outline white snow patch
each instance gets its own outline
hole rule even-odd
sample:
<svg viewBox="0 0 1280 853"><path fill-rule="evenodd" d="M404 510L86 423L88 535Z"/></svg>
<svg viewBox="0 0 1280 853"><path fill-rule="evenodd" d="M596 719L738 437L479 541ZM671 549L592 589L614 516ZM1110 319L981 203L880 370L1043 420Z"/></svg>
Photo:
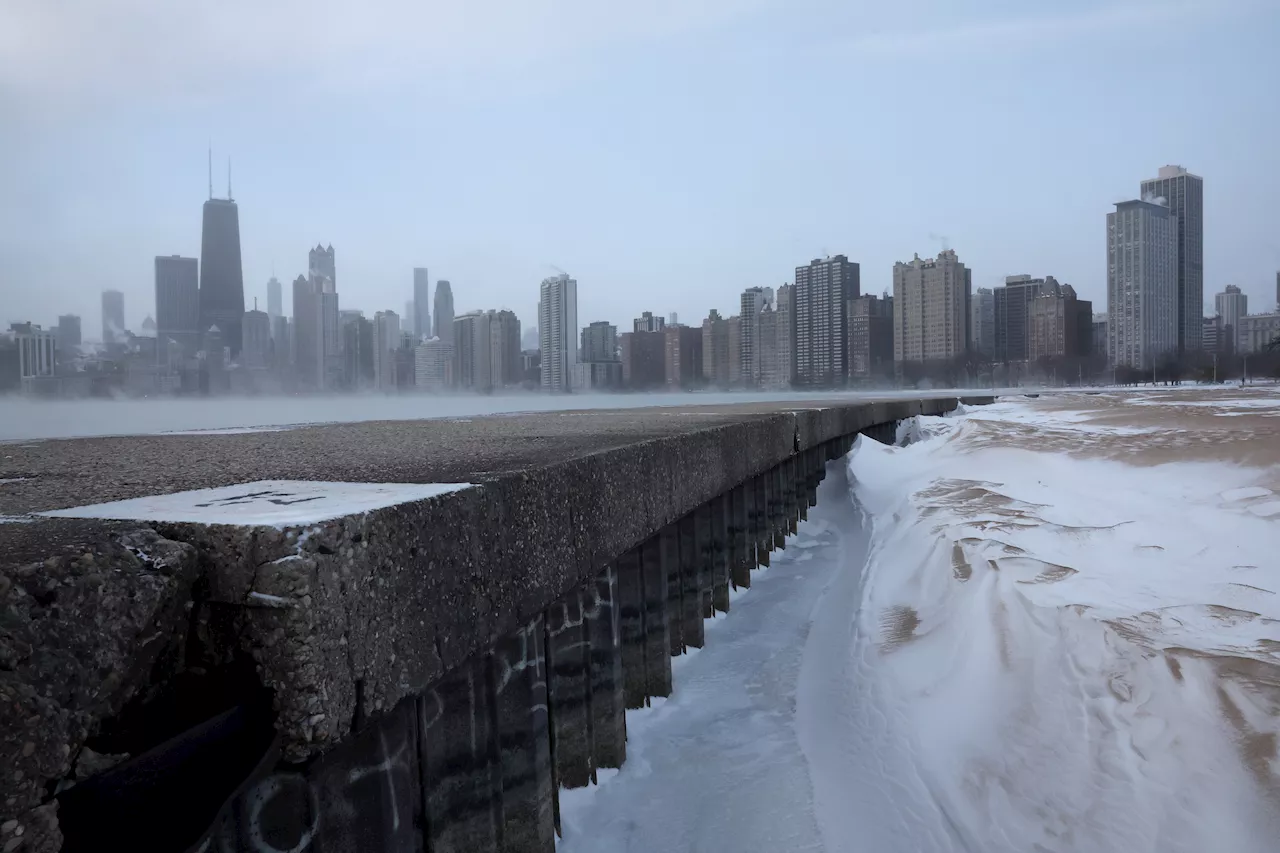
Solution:
<svg viewBox="0 0 1280 853"><path fill-rule="evenodd" d="M1244 500L1252 498L1265 497L1272 494L1272 490L1260 487L1253 486L1227 490L1220 493L1220 497L1225 501L1232 502Z"/></svg>
<svg viewBox="0 0 1280 853"><path fill-rule="evenodd" d="M1256 483L1263 472L1238 466L1185 462L1141 467L977 439L973 420L1013 421L1043 432L1070 429L1085 443L1112 440L1029 400L1001 403L965 418L924 418L900 432L916 440L901 448L860 441L849 460L854 497L873 516L874 534L860 592L842 576L828 597L857 596L854 625L828 627L831 642L847 644L848 665L819 701L801 705L801 733L813 771L818 818L828 850L847 849L855 836L870 850L892 851L1150 851L1274 852L1280 817L1275 739L1280 735L1278 690L1261 673L1280 673L1280 598L1274 571L1275 531L1271 502L1240 509L1239 502L1270 494Z"/></svg>
<svg viewBox="0 0 1280 853"><path fill-rule="evenodd" d="M250 591L247 597L250 601L258 603L270 608L287 608L292 607L292 602L289 600L280 596L254 591Z"/></svg>
<svg viewBox="0 0 1280 853"><path fill-rule="evenodd" d="M1257 504L1249 507L1249 511L1254 515L1265 518L1269 518L1273 516L1280 515L1280 502L1273 501L1261 504Z"/></svg>
<svg viewBox="0 0 1280 853"><path fill-rule="evenodd" d="M225 428L207 429L176 430L164 433L166 435L232 435L286 431L308 425L304 424L287 426L232 427Z"/></svg>
<svg viewBox="0 0 1280 853"><path fill-rule="evenodd" d="M38 513L50 517L99 518L255 526L294 527L434 497L473 487L470 483L409 484L405 483L363 483L266 480L230 486L166 494Z"/></svg>

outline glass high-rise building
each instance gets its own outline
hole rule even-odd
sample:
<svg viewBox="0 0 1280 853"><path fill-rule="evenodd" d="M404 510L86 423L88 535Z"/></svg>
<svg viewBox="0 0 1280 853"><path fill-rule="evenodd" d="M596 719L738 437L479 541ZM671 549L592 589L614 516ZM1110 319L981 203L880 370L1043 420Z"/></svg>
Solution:
<svg viewBox="0 0 1280 853"><path fill-rule="evenodd" d="M427 268L413 268L413 316L408 319L416 336L420 339L428 339L433 336L430 314L431 307L430 294L430 282Z"/></svg>
<svg viewBox="0 0 1280 853"><path fill-rule="evenodd" d="M268 308L267 312L273 323L276 318L283 316L282 284L274 275L268 280L267 287L267 300Z"/></svg>
<svg viewBox="0 0 1280 853"><path fill-rule="evenodd" d="M453 343L454 302L450 282L446 280L437 280L434 301L434 336L439 338L446 343Z"/></svg>
<svg viewBox="0 0 1280 853"><path fill-rule="evenodd" d="M1156 178L1141 181L1141 200L1160 203L1160 198L1176 218L1177 248L1176 285L1177 289L1177 350L1180 354L1201 349L1200 337L1203 329L1203 178L1190 173L1182 166L1171 165L1160 168Z"/></svg>
<svg viewBox="0 0 1280 853"><path fill-rule="evenodd" d="M102 339L105 344L123 343L125 339L124 302L124 296L122 292L114 290L104 290L102 294Z"/></svg>
<svg viewBox="0 0 1280 853"><path fill-rule="evenodd" d="M204 203L203 212L201 256L199 266L199 323L201 335L215 325L220 331L223 345L229 348L234 358L242 349L242 324L245 307L238 215L238 206L230 196L230 186L227 199L210 198Z"/></svg>
<svg viewBox="0 0 1280 853"><path fill-rule="evenodd" d="M170 342L177 345L177 352L184 356L192 356L199 348L201 330L198 260L174 255L155 257L155 284L157 352L164 354L174 351Z"/></svg>

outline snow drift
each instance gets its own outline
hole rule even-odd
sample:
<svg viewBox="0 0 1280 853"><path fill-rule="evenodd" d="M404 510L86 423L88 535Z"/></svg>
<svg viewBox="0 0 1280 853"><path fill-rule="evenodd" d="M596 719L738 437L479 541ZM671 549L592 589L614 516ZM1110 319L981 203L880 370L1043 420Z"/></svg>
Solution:
<svg viewBox="0 0 1280 853"><path fill-rule="evenodd" d="M869 797L866 784L850 785L820 752L810 751L827 849L1023 851L1275 851L1280 837L1280 790L1276 750L1280 701L1280 601L1276 561L1280 510L1262 470L1201 462L1139 466L1062 450L1064 432L1080 448L1142 433L1142 428L1097 426L1085 412L1064 413L1021 400L948 418L923 418L903 426L899 448L860 439L848 460L853 496L871 514L873 531L850 650L855 667L843 722L848 758L880 777ZM871 827L876 843L863 848L850 838Z"/></svg>

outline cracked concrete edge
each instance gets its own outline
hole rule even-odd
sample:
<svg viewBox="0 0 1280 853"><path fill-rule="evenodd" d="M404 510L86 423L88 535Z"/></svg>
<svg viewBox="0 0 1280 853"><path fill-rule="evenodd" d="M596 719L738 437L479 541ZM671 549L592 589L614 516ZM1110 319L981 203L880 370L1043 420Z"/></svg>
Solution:
<svg viewBox="0 0 1280 853"><path fill-rule="evenodd" d="M95 733L101 721L118 713L135 693L149 684L158 656L182 642L197 568L196 550L191 545L163 538L152 529L135 529L104 536L39 563L0 565L0 767L0 823L15 819L44 802L51 782L68 776L86 739Z"/></svg>

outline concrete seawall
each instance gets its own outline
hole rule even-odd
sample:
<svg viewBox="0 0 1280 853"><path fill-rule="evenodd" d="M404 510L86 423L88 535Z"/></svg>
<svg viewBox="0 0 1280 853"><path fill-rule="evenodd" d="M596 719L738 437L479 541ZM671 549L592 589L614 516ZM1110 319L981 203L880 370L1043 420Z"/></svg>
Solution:
<svg viewBox="0 0 1280 853"><path fill-rule="evenodd" d="M703 619L729 610L729 589L745 585L810 507L827 461L845 453L859 432L886 439L902 418L954 410L956 398L577 412L414 422L349 424L255 433L94 439L5 445L0 470L0 667L0 765L15 769L0 779L0 844L7 850L74 850L119 845L136 850L552 850L557 826L556 790L592 782L598 769L620 766L626 757L625 711L672 692L671 657L703 644Z"/></svg>

